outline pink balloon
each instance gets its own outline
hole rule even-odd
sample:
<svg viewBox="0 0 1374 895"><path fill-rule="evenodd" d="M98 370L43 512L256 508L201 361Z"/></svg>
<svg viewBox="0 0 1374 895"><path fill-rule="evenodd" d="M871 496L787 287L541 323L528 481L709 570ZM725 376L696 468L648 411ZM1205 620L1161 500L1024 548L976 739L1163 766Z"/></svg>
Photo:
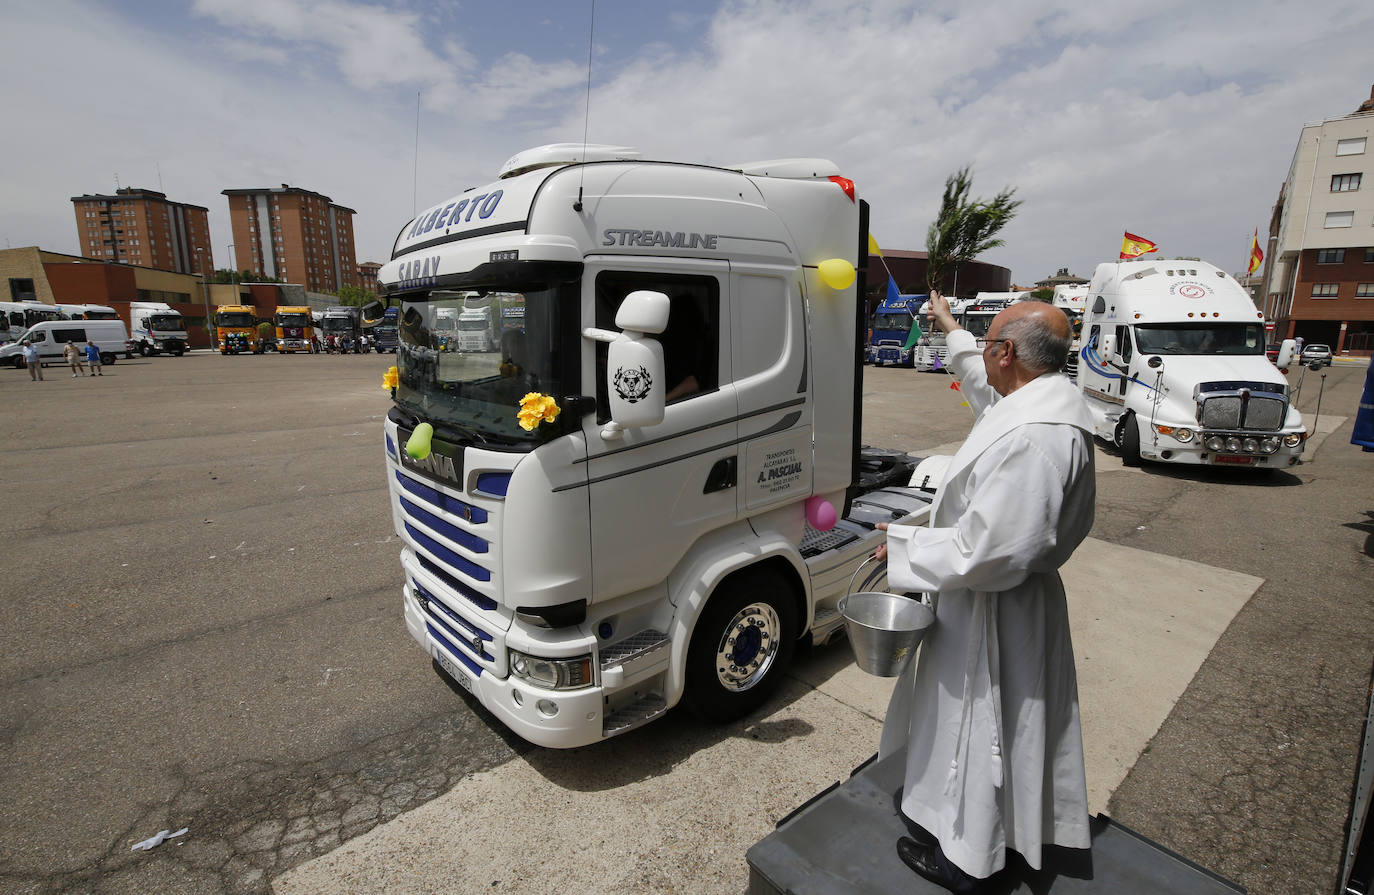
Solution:
<svg viewBox="0 0 1374 895"><path fill-rule="evenodd" d="M837 515L835 507L827 500L818 496L814 496L807 499L806 504L806 515L808 523L815 529L819 531L828 531L834 527L837 521Z"/></svg>

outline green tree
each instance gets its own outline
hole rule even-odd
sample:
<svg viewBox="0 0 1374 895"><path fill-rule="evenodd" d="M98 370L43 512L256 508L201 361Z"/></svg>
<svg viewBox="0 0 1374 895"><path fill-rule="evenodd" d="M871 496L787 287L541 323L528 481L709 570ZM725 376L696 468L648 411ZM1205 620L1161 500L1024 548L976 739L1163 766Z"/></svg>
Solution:
<svg viewBox="0 0 1374 895"><path fill-rule="evenodd" d="M339 298L341 305L354 306L362 306L376 299L376 295L372 292L357 286L345 285L334 294Z"/></svg>
<svg viewBox="0 0 1374 895"><path fill-rule="evenodd" d="M1054 295L1054 290L1051 288L1041 288L1030 291L1029 296L1033 299L1044 302L1052 302Z"/></svg>
<svg viewBox="0 0 1374 895"><path fill-rule="evenodd" d="M939 212L929 228L927 236L927 289L955 294L959 264L972 260L984 252L1005 244L996 235L1014 216L1022 201L1013 199L1015 188L1006 188L990 200L970 197L972 182L969 166L965 167L947 178ZM951 288L945 289L946 283L951 280Z"/></svg>
<svg viewBox="0 0 1374 895"><path fill-rule="evenodd" d="M278 283L285 282L277 278L264 275L256 275L249 270L239 271L224 269L216 269L210 282L217 284L264 283Z"/></svg>

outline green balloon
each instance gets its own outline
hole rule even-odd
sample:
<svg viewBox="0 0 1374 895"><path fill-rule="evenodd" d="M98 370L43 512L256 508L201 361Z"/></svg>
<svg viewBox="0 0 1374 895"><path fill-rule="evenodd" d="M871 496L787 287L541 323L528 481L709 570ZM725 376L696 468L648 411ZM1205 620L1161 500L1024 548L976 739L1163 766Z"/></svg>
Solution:
<svg viewBox="0 0 1374 895"><path fill-rule="evenodd" d="M431 424L424 422L416 426L406 444L405 448L408 455L417 460L423 460L431 453L431 441L434 431Z"/></svg>

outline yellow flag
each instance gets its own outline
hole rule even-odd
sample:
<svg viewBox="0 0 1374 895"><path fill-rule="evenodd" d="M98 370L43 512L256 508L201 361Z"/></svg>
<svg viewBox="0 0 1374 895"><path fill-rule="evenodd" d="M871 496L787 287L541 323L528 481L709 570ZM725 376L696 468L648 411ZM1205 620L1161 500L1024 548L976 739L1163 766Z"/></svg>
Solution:
<svg viewBox="0 0 1374 895"><path fill-rule="evenodd" d="M870 254L874 254L882 258L883 254L871 232L868 236L868 246Z"/></svg>

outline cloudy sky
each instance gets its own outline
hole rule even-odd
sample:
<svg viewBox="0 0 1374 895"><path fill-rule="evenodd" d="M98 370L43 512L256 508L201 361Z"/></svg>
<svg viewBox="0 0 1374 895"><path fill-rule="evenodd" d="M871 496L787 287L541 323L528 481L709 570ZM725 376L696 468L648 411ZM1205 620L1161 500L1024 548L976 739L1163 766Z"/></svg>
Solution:
<svg viewBox="0 0 1374 895"><path fill-rule="evenodd" d="M79 252L71 196L129 186L159 189L175 200L209 207L216 266L228 264L229 223L224 189L293 185L317 191L354 210L358 259L384 261L397 230L416 210L491 179L507 157L539 143L583 140L634 145L651 157L720 164L793 156L820 156L837 161L872 206L872 231L883 248L921 250L947 174L970 163L977 196L1012 186L1024 202L1001 247L983 256L1026 284L1063 268L1088 276L1097 262L1116 258L1123 229L1152 239L1168 254L1199 256L1233 272L1243 268L1252 230L1265 230L1303 123L1352 113L1374 85L1374 3L1360 2L1029 0L902 2L895 0L736 0L672 3L602 0L587 0L150 0L135 4L74 0L11 0L4 5L7 130L0 173L0 236L7 245Z"/></svg>

